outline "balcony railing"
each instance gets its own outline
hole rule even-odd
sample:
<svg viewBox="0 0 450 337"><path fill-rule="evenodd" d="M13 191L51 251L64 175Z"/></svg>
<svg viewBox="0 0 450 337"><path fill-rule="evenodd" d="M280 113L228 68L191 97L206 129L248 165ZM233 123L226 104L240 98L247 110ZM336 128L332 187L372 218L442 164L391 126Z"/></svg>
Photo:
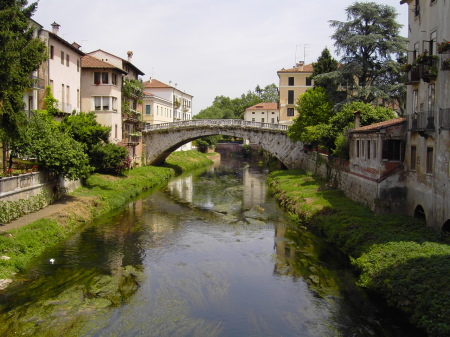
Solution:
<svg viewBox="0 0 450 337"><path fill-rule="evenodd" d="M440 108L439 111L439 129L450 130L450 108Z"/></svg>
<svg viewBox="0 0 450 337"><path fill-rule="evenodd" d="M433 111L421 111L423 112L419 112L412 115L407 115L407 122L408 130L415 132L424 131L430 131L435 130L434 113Z"/></svg>
<svg viewBox="0 0 450 337"><path fill-rule="evenodd" d="M406 85L416 83L420 81L420 68L417 66L413 67L412 67L410 71L407 74L407 78Z"/></svg>
<svg viewBox="0 0 450 337"><path fill-rule="evenodd" d="M32 80L32 84L31 88L33 89L44 90L45 88L44 83L44 79L36 77L37 76L30 75L30 79Z"/></svg>
<svg viewBox="0 0 450 337"><path fill-rule="evenodd" d="M60 112L67 113L72 113L73 109L71 104L66 103L62 102L58 102L58 109Z"/></svg>

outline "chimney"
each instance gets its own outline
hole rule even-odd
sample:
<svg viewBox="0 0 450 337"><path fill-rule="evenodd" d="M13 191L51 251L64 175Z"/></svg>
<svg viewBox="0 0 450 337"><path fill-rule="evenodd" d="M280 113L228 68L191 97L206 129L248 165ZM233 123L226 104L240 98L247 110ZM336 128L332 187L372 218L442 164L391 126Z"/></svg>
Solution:
<svg viewBox="0 0 450 337"><path fill-rule="evenodd" d="M128 57L128 62L130 62L131 64L133 53L132 51L128 51L127 53Z"/></svg>
<svg viewBox="0 0 450 337"><path fill-rule="evenodd" d="M80 49L81 45L77 44L79 43L73 42L72 45L74 47L77 49Z"/></svg>
<svg viewBox="0 0 450 337"><path fill-rule="evenodd" d="M297 66L296 64L298 71L302 71L303 70L304 62L305 61L298 61Z"/></svg>
<svg viewBox="0 0 450 337"><path fill-rule="evenodd" d="M360 118L361 112L358 110L353 112L355 117L354 122L354 127L355 129L360 127Z"/></svg>
<svg viewBox="0 0 450 337"><path fill-rule="evenodd" d="M52 28L52 33L55 33L53 34L58 35L60 26L58 23L55 22L51 24Z"/></svg>

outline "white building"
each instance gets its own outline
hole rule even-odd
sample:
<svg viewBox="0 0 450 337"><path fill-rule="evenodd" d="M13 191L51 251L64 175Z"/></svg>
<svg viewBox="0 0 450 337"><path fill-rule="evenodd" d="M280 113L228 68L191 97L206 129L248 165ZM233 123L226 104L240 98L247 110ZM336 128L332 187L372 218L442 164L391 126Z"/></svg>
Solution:
<svg viewBox="0 0 450 337"><path fill-rule="evenodd" d="M246 109L244 113L244 121L250 121L263 123L267 123L278 124L279 120L280 112L278 103L259 103Z"/></svg>
<svg viewBox="0 0 450 337"><path fill-rule="evenodd" d="M191 120L192 116L192 104L193 96L182 91L176 88L176 84L175 86L168 85L155 79L151 79L148 81L144 82L144 91L150 92L154 95L171 102L173 107L172 116L174 122L177 121Z"/></svg>
<svg viewBox="0 0 450 337"><path fill-rule="evenodd" d="M80 112L81 69L81 58L85 54L80 50L80 46L75 42L71 44L59 36L59 31L60 25L56 23L51 24L53 28L52 32L44 30L40 30L40 38L45 41L48 47L49 55L49 59L43 63L39 71L39 77L43 78L45 85L49 85L52 89L53 95L58 101L58 108L60 112L65 113ZM44 102L45 92L39 92L39 108L44 109Z"/></svg>
<svg viewBox="0 0 450 337"><path fill-rule="evenodd" d="M169 123L174 121L173 114L173 105L172 101L155 95L149 92L144 91L143 104L143 122L153 124Z"/></svg>

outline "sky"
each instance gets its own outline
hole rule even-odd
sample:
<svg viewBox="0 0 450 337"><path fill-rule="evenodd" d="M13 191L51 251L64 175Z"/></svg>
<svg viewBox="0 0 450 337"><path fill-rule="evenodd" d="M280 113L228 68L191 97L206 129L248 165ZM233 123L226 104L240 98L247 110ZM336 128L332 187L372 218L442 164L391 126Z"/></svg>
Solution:
<svg viewBox="0 0 450 337"><path fill-rule="evenodd" d="M171 85L184 92L194 96L192 107L194 114L212 105L214 98L221 95L234 98L255 89L257 85L262 87L274 83L278 85L277 71L283 68L292 68L297 61L316 62L325 46L329 48L335 58L339 60L340 56L336 55L331 36L335 30L329 26L329 20L347 21L345 9L356 1L352 0L174 0L167 1L154 0L39 0L33 19L51 32L51 23L56 22L60 25L59 35L70 43L77 42L85 53L100 49L127 60L127 51L133 51L132 63L145 74L142 78L146 82L150 77ZM400 0L372 0L378 3L394 7L398 14L397 21L403 25L401 35L407 37L407 5L400 5Z"/></svg>

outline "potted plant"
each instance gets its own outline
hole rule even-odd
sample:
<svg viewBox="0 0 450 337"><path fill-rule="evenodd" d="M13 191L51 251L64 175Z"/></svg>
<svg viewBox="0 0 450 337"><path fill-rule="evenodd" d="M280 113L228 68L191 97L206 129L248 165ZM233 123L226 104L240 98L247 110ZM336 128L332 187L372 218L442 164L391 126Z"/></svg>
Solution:
<svg viewBox="0 0 450 337"><path fill-rule="evenodd" d="M424 50L424 52L423 53L418 55L416 59L414 61L415 64L420 64L427 63L428 61L428 50Z"/></svg>
<svg viewBox="0 0 450 337"><path fill-rule="evenodd" d="M438 67L432 66L428 67L425 67L428 69L425 69L423 75L422 73L422 78L425 82L429 82L436 79L438 71L437 68Z"/></svg>
<svg viewBox="0 0 450 337"><path fill-rule="evenodd" d="M450 50L450 42L444 39L443 42L439 43L437 43L437 49L438 53L443 53L449 50Z"/></svg>
<svg viewBox="0 0 450 337"><path fill-rule="evenodd" d="M450 70L450 57L449 59L443 60L441 65L441 69L444 70Z"/></svg>
<svg viewBox="0 0 450 337"><path fill-rule="evenodd" d="M402 65L400 69L400 71L405 72L409 72L412 68L412 64L407 63L403 65Z"/></svg>

